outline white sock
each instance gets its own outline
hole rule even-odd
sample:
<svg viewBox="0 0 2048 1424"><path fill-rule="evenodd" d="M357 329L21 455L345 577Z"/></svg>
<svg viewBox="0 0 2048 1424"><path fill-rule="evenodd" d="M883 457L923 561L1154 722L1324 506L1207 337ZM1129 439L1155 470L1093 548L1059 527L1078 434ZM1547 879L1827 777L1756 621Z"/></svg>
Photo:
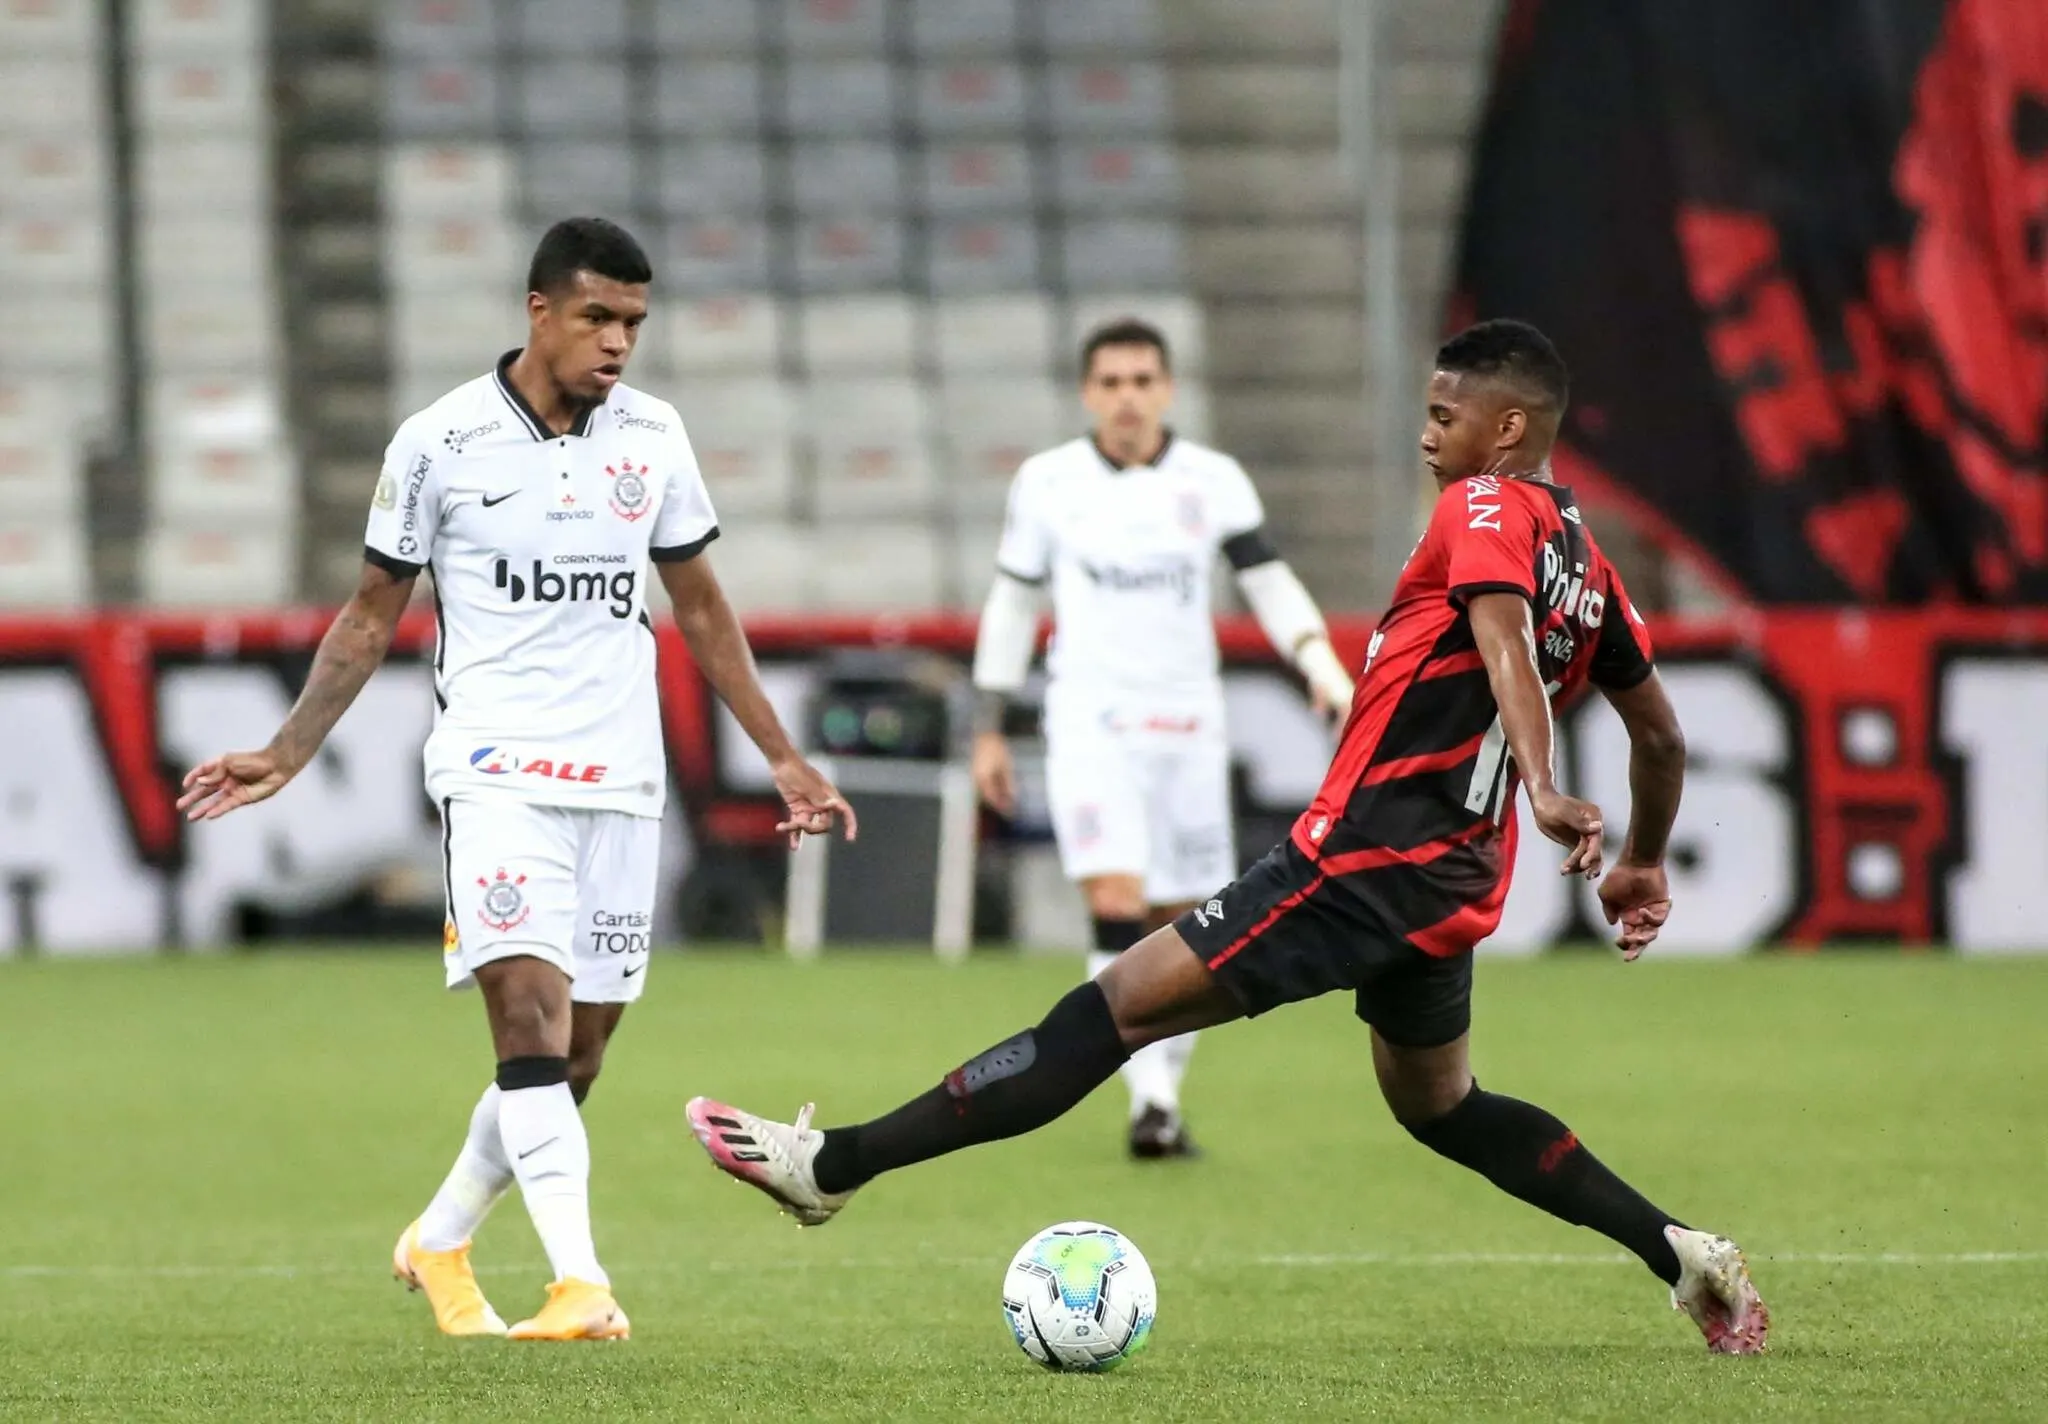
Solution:
<svg viewBox="0 0 2048 1424"><path fill-rule="evenodd" d="M433 1251L453 1250L470 1241L500 1197L511 1187L516 1177L503 1149L499 1121L500 1091L494 1082L486 1089L472 1113L467 1137L451 1170L420 1219L418 1242L422 1249Z"/></svg>
<svg viewBox="0 0 2048 1424"><path fill-rule="evenodd" d="M572 1278L608 1286L608 1277L597 1262L591 1232L589 1206L590 1149L586 1130L567 1082L502 1092L499 1107L499 1124L503 1149L510 1160L531 1218L558 1280Z"/></svg>
<svg viewBox="0 0 2048 1424"><path fill-rule="evenodd" d="M1174 1088L1177 1102L1180 1088L1185 1079L1200 1031L1192 1031L1165 1041L1164 1045L1167 1049Z"/></svg>
<svg viewBox="0 0 2048 1424"><path fill-rule="evenodd" d="M1152 1044L1138 1050L1127 1060L1120 1070L1130 1095L1130 1115L1134 1122L1147 1106L1155 1105L1170 1112L1178 1112L1178 1074L1169 1050L1180 1039L1174 1039ZM1091 979L1098 976L1120 956L1115 952L1095 950L1087 955L1087 969Z"/></svg>

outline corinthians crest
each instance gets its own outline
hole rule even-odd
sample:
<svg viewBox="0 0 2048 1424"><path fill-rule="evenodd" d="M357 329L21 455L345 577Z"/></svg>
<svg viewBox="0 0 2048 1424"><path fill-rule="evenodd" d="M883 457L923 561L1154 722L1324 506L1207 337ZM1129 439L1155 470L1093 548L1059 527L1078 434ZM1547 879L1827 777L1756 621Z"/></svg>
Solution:
<svg viewBox="0 0 2048 1424"><path fill-rule="evenodd" d="M648 467L645 463L637 465L630 461L622 461L616 465L606 465L606 473L611 479L610 504L615 513L629 521L636 521L648 512L651 502L647 479Z"/></svg>
<svg viewBox="0 0 2048 1424"><path fill-rule="evenodd" d="M485 888L478 914L483 923L495 930L506 931L514 928L525 921L530 912L520 888L526 878L523 874L513 877L500 867L494 879L478 878L478 884Z"/></svg>

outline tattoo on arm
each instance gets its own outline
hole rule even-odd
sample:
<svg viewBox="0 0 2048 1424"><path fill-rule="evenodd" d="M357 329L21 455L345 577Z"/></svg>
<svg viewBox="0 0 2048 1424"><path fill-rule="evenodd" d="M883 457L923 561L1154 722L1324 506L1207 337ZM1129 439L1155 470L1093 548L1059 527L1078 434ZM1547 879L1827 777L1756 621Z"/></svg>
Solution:
<svg viewBox="0 0 2048 1424"><path fill-rule="evenodd" d="M273 740L270 749L287 769L295 772L306 765L384 659L396 625L363 605L360 599L351 599L323 637L304 688Z"/></svg>

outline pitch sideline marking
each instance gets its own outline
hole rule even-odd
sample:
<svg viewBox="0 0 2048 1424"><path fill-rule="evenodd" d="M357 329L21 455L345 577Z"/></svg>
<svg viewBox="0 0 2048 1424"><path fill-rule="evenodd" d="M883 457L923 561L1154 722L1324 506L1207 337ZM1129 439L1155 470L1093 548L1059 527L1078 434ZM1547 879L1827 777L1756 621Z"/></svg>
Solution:
<svg viewBox="0 0 2048 1424"><path fill-rule="evenodd" d="M1356 1253L1291 1253L1248 1257L1229 1262L1198 1259L1170 1264L1170 1268L1200 1270L1246 1265L1268 1268L1320 1268L1366 1266L1425 1269L1467 1266L1606 1266L1632 1264L1635 1258L1623 1253ZM374 1267L354 1265L268 1266L264 1265L72 1266L19 1264L0 1266L0 1275L11 1279L85 1277L124 1278L277 1278L374 1274ZM1876 1252L1792 1252L1752 1257L1761 1265L1966 1266L2048 1263L2048 1251ZM723 1273L768 1270L878 1270L897 1263L847 1258L816 1260L662 1263L638 1267L633 1274ZM989 1263L981 1258L941 1258L921 1260L918 1264L976 1269ZM504 1265L481 1268L480 1275L532 1274L538 1265Z"/></svg>

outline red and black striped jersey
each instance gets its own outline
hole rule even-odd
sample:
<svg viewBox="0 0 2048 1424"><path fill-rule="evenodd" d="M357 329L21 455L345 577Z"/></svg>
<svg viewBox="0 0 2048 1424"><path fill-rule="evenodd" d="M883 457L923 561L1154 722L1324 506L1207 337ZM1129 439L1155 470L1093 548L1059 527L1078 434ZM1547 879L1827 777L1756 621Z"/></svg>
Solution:
<svg viewBox="0 0 2048 1424"><path fill-rule="evenodd" d="M1423 537L1403 568L1390 606L1372 639L1339 747L1320 791L1293 830L1294 843L1326 874L1366 900L1394 931L1428 953L1447 955L1468 950L1496 928L1514 861L1513 799L1518 781L1467 612L1471 598L1506 591L1531 601L1539 671L1556 705L1589 683L1624 690L1651 674L1653 651L1647 628L1586 528L1569 489L1529 480L1478 475L1443 491Z"/></svg>

